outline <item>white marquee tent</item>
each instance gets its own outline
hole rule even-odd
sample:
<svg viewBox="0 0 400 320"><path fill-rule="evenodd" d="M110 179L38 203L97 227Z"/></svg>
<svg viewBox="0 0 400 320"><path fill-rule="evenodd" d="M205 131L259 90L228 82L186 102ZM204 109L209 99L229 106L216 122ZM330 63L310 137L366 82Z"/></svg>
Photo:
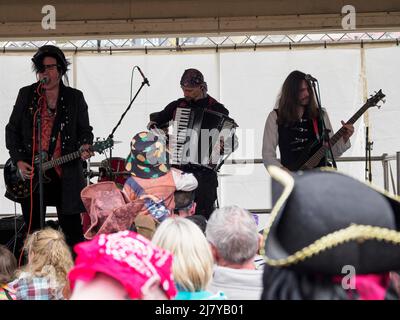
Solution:
<svg viewBox="0 0 400 320"><path fill-rule="evenodd" d="M89 108L91 122L96 137L106 137L110 132L129 103L132 66L139 65L149 79L151 86L143 89L116 133L114 138L122 142L114 147L113 156L125 158L128 152L130 138L137 132L144 129L150 113L161 109L170 101L180 97L179 79L185 68L192 67L202 70L208 84L210 94L227 106L239 126L240 147L234 154L235 159L260 159L263 130L267 114L273 107L282 82L290 71L297 69L310 73L319 80L323 105L328 111L335 131L340 128L340 120L347 120L365 103L365 98L375 90L383 89L388 101L381 110L371 109L355 125L356 131L351 140L353 146L344 156L365 156L365 126L369 125L373 148L372 154L378 156L384 153L393 154L400 150L400 141L397 137L397 131L400 126L400 94L398 90L400 62L399 47L397 41L362 43L358 42L341 45L326 45L322 42L309 46L303 45L293 46L283 45L236 49L232 48L186 50L121 50L112 52L91 50L66 51L73 67L69 73L70 85L83 91ZM273 33L326 32L340 29L342 1L332 1L323 5L318 1L308 1L303 5L293 1L195 1L191 0L171 1L54 1L58 19L56 30L45 31L36 26L43 16L40 11L44 1L23 1L2 4L2 24L0 28L0 39L4 39L4 49L0 56L0 106L1 112L0 127L4 130L19 88L37 80L31 70L30 59L34 51L5 45L11 40L54 39L60 42L73 38L102 39L109 37L169 36ZM262 164L231 165L226 164L220 174L219 205L235 204L251 209L271 208L268 174ZM355 1L359 21L358 30L399 30L400 5L395 1L382 1L377 4L364 1ZM339 162L339 169L362 180L364 179L364 162ZM382 163L376 162L373 167L373 182L383 187ZM0 213L14 213L14 204L5 198L0 201ZM0 163L4 163L8 157L3 134L0 138ZM142 78L136 73L133 84L133 91L139 87ZM92 161L101 161L105 157L97 155ZM0 193L4 193L4 184L0 183ZM219 23L210 23L213 18ZM23 14L15 15L16 10Z"/></svg>

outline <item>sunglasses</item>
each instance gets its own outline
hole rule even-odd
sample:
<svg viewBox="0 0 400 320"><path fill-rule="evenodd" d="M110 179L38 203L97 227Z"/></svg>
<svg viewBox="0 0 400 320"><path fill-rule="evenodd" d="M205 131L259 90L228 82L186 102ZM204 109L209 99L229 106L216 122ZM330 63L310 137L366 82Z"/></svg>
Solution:
<svg viewBox="0 0 400 320"><path fill-rule="evenodd" d="M40 72L42 73L46 71L47 70L51 71L55 70L59 67L61 66L57 64L48 64L46 65L42 65L39 71Z"/></svg>

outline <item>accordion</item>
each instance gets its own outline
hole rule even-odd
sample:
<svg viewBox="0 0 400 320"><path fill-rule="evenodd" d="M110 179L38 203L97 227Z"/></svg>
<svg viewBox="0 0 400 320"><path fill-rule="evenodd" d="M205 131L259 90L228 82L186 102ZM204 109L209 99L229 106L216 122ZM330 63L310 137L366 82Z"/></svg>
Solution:
<svg viewBox="0 0 400 320"><path fill-rule="evenodd" d="M191 164L192 165L203 166L216 171L219 169L223 162L238 146L235 130L238 126L233 119L221 113L202 108L178 107L175 112L175 116L169 129L169 142L170 164L181 165Z"/></svg>

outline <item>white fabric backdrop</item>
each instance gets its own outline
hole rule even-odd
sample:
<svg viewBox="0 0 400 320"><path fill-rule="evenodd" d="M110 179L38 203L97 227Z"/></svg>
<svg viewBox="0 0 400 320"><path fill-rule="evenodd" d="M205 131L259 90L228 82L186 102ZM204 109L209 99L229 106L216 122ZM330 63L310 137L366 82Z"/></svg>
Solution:
<svg viewBox="0 0 400 320"><path fill-rule="evenodd" d="M399 92L400 78L399 74L400 66L400 47L396 46L389 48L375 48L366 50L366 73L368 86L368 90L371 92L382 88L386 96L386 102L379 111L377 108L370 109L370 129L374 143L372 153L378 155L385 153L392 155L400 150L400 141L399 137L400 121L400 90ZM377 162L373 172L375 178L374 182L379 185L383 185L383 179L381 175L376 174L383 169ZM390 163L393 170L394 178L396 181L396 164L394 161ZM391 180L390 182L390 191L393 191Z"/></svg>
<svg viewBox="0 0 400 320"><path fill-rule="evenodd" d="M201 69L207 82L210 94L225 105L239 125L240 148L233 156L237 159L261 158L261 148L264 125L267 115L273 107L281 86L288 73L296 69L309 73L319 79L323 106L328 110L334 131L340 129L340 120L348 120L362 105L362 79L366 76L369 92L382 88L388 96L388 103L380 110L370 110L371 137L374 142L373 155L380 155L384 152L393 154L400 149L397 133L400 117L399 100L397 71L400 65L398 47L366 49L366 75L361 69L361 48L321 49L260 49L244 52L235 51L176 53L154 52L147 54L128 53L98 54L80 54L69 59L73 62L73 70L69 73L70 84L83 92L89 107L90 120L96 137L107 137L129 103L131 70L134 65L139 65L150 81L150 87L144 87L114 136L115 140L123 142L115 145L113 156L125 158L129 151L129 143L132 136L145 128L150 113L160 110L171 101L182 96L178 80L185 69L191 67ZM248 208L270 208L270 179L263 166L247 164L243 166L225 165L221 171L219 195L220 205L235 204ZM0 126L3 133L0 137L0 162L4 163L8 157L4 139L4 130L20 87L35 82L35 76L31 73L30 55L19 56L8 54L0 56L0 71L3 76L0 80L0 105L1 111ZM363 156L365 145L364 126L362 117L356 124L356 131L351 140L352 147L345 156ZM364 163L339 163L339 169L364 180ZM14 204L3 197L5 184L0 182L0 213L14 213ZM382 186L382 172L380 163L373 167L374 182ZM134 78L133 95L141 84L141 77L136 73ZM92 161L101 161L105 156L97 155Z"/></svg>

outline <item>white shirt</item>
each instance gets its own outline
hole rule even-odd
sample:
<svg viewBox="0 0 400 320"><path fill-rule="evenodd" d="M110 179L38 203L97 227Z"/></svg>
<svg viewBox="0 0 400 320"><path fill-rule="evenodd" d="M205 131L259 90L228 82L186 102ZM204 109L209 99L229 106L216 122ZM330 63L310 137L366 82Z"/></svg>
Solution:
<svg viewBox="0 0 400 320"><path fill-rule="evenodd" d="M191 191L196 189L198 185L198 181L192 173L187 173L175 168L171 168L171 170L174 182L176 186L176 190L187 191Z"/></svg>

